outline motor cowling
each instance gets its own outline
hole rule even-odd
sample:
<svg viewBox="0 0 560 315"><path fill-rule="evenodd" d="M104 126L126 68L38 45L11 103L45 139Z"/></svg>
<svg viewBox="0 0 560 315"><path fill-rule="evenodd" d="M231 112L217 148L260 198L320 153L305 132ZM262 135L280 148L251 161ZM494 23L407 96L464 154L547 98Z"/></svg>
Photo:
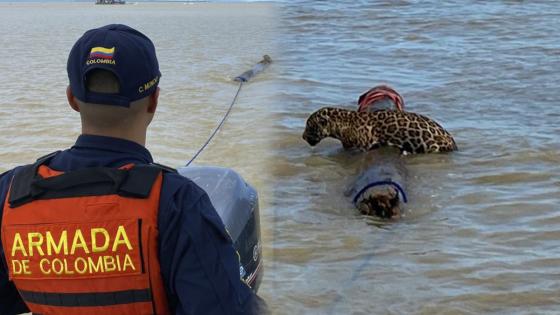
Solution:
<svg viewBox="0 0 560 315"><path fill-rule="evenodd" d="M240 276L256 293L263 277L262 252L260 237L260 221L258 195L255 189L249 184L236 172L227 168L208 166L190 166L177 169L180 174L190 179L205 190L233 240L234 246L240 257Z"/></svg>

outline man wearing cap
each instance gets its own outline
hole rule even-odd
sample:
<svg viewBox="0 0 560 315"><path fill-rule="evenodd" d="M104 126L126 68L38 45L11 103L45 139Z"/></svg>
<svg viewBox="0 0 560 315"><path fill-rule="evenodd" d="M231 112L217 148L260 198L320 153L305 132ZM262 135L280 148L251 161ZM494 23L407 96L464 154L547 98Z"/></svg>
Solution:
<svg viewBox="0 0 560 315"><path fill-rule="evenodd" d="M0 209L2 245L0 249L0 314L16 314L27 312L46 314L250 314L266 312L264 304L239 277L239 262L230 238L205 192L195 184L169 168L154 163L145 145L146 132L158 105L160 72L154 46L144 34L124 25L108 25L85 33L76 43L70 52L67 68L70 84L66 93L70 107L81 114L82 133L72 148L47 155L33 164L16 168L0 175Z"/></svg>

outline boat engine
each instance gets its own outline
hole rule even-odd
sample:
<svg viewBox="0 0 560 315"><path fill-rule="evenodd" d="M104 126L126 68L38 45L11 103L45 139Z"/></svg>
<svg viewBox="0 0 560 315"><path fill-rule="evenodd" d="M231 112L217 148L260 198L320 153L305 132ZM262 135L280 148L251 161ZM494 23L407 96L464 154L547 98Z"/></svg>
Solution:
<svg viewBox="0 0 560 315"><path fill-rule="evenodd" d="M207 192L212 203L227 229L233 241L235 247L240 257L240 276L256 293L263 277L262 252L260 240L260 224L258 198L256 190L250 185L236 172L227 168L208 166L190 166L177 169L180 174L190 179Z"/></svg>

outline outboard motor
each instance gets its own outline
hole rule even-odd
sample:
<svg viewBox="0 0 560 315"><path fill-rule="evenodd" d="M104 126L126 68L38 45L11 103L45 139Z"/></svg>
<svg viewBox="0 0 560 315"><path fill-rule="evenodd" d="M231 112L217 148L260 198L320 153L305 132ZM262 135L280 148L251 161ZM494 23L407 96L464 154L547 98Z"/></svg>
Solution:
<svg viewBox="0 0 560 315"><path fill-rule="evenodd" d="M239 87L225 115L205 143L184 167L177 169L180 174L190 179L205 190L232 239L240 260L240 276L256 293L260 285L263 276L262 251L260 240L260 221L257 191L251 186L236 172L227 168L204 166L189 166L207 146L223 125L234 105L244 83L250 81L254 76L263 71L273 62L269 55L264 55L262 60L251 69L234 78L234 81L239 82Z"/></svg>
<svg viewBox="0 0 560 315"><path fill-rule="evenodd" d="M177 169L180 174L190 179L206 191L212 203L227 229L234 243L235 248L240 255L240 276L256 293L263 277L262 252L260 240L260 223L258 197L256 190L251 186L236 172L227 168L203 166L190 166Z"/></svg>

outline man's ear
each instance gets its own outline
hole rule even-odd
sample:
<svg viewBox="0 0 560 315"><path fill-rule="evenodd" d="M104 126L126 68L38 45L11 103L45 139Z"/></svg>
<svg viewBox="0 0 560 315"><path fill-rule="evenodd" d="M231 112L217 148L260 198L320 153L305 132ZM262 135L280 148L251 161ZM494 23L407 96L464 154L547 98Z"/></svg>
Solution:
<svg viewBox="0 0 560 315"><path fill-rule="evenodd" d="M154 113L155 113L158 103L160 89L161 88L157 87L155 92L150 95L149 100L148 112L153 114Z"/></svg>
<svg viewBox="0 0 560 315"><path fill-rule="evenodd" d="M80 111L79 105L71 90L71 88L72 87L68 86L66 91L68 102L71 108L77 112L81 112Z"/></svg>

